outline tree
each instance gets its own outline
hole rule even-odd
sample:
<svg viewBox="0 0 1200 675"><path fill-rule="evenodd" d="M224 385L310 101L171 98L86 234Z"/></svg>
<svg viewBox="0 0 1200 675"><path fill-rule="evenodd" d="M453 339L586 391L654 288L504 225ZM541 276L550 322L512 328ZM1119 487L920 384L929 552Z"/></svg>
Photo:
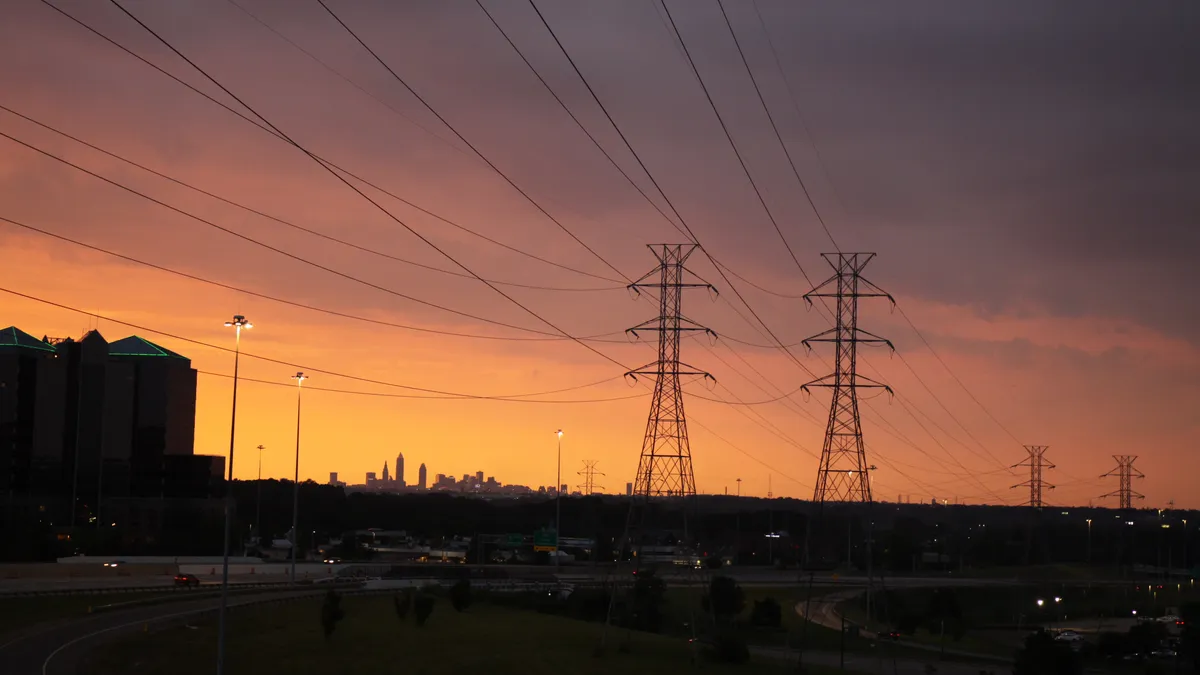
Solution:
<svg viewBox="0 0 1200 675"><path fill-rule="evenodd" d="M1184 627L1181 636L1181 649L1184 655L1192 661L1195 670L1200 671L1200 603L1187 603L1181 607L1180 617L1184 622Z"/></svg>
<svg viewBox="0 0 1200 675"><path fill-rule="evenodd" d="M751 613L750 622L752 626L771 628L780 628L782 621L782 609L778 601L771 597L768 597L761 600L756 600Z"/></svg>
<svg viewBox="0 0 1200 675"><path fill-rule="evenodd" d="M416 596L414 601L415 621L417 626L424 626L426 622L431 615L434 607L435 599L431 596L423 593Z"/></svg>
<svg viewBox="0 0 1200 675"><path fill-rule="evenodd" d="M333 590L327 592L321 608L321 621L325 639L328 640L332 636L337 624L344 616L344 612L340 606L341 596Z"/></svg>
<svg viewBox="0 0 1200 675"><path fill-rule="evenodd" d="M1012 673L1016 675L1079 675L1083 672L1082 659L1066 642L1056 641L1050 633L1042 631L1028 636L1022 649L1017 652Z"/></svg>
<svg viewBox="0 0 1200 675"><path fill-rule="evenodd" d="M745 596L743 590L734 578L724 576L717 576L712 579L707 599L708 609L718 620L731 621L745 609Z"/></svg>
<svg viewBox="0 0 1200 675"><path fill-rule="evenodd" d="M465 610L470 606L472 598L470 581L464 578L455 583L451 588L450 593L450 599L453 607L456 611L461 612Z"/></svg>
<svg viewBox="0 0 1200 675"><path fill-rule="evenodd" d="M662 629L662 606L665 601L666 585L664 580L654 574L653 570L642 570L638 572L632 591L631 614L629 622L631 627L655 633Z"/></svg>
<svg viewBox="0 0 1200 675"><path fill-rule="evenodd" d="M407 589L406 591L393 597L394 607L398 618L402 621L406 618L413 605L413 593L412 589Z"/></svg>

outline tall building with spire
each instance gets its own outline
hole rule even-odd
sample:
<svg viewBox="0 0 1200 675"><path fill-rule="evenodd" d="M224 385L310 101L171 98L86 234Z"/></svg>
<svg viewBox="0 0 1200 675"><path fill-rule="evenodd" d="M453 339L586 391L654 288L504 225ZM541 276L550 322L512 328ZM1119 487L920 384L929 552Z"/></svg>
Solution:
<svg viewBox="0 0 1200 675"><path fill-rule="evenodd" d="M382 473L382 480L385 484L390 481L388 465L386 461Z"/></svg>
<svg viewBox="0 0 1200 675"><path fill-rule="evenodd" d="M395 472L394 481L400 486L405 486L405 469L403 452L397 454L395 466Z"/></svg>
<svg viewBox="0 0 1200 675"><path fill-rule="evenodd" d="M423 490L428 488L427 479L427 471L426 466L423 462L419 467L418 476L418 487Z"/></svg>

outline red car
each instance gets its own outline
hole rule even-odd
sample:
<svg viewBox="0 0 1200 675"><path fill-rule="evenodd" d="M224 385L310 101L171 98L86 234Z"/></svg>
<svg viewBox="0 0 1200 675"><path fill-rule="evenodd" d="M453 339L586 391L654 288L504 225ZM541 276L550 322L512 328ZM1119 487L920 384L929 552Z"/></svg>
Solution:
<svg viewBox="0 0 1200 675"><path fill-rule="evenodd" d="M176 586L182 586L190 588L200 586L200 580L195 576L191 574L177 574L174 578L174 582Z"/></svg>

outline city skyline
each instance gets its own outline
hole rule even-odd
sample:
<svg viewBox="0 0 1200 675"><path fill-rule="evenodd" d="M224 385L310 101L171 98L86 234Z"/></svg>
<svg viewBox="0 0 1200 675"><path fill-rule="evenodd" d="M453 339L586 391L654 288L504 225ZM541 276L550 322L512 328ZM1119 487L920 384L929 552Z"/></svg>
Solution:
<svg viewBox="0 0 1200 675"><path fill-rule="evenodd" d="M264 476L292 475L297 364L306 372L301 479L381 471L386 447L420 448L456 475L482 467L524 485L555 483L554 429L563 428L563 473L573 476L583 458L601 461L613 486L633 479L650 403L646 388L621 376L653 358L652 340L625 337L653 308L624 289L653 266L644 245L689 239L534 15L508 7L496 15L552 87L667 217L656 212L589 141L475 5L346 7L347 20L441 115L539 205L524 199L315 6L291 13L257 2L262 18L354 82L326 70L230 5L204 13L161 2L130 10L297 141L427 211L373 192L395 221L297 151L146 66L39 2L18 2L0 29L0 76L8 86L0 137L0 251L0 287L8 290L2 324L39 328L38 335L136 334L192 359L198 370L194 453L227 455L234 337L220 324L236 311L257 325L243 337L236 451L249 458L261 443ZM827 314L798 299L825 278L821 252L876 251L870 278L895 295L898 307L863 306L863 325L895 342L897 357L864 348L861 369L897 392L862 402L868 462L877 494L1018 505L1025 445L1049 445L1051 504L1105 504L1113 455L1137 454L1146 505L1200 506L1180 465L1190 457L1200 430L1189 411L1200 405L1196 248L1194 176L1200 136L1190 114L1200 103L1185 64L1200 61L1199 45L1168 11L1126 12L1116 0L1099 1L1086 15L1065 15L1024 0L988 8L947 3L873 9L761 2L765 27L747 6L731 6L732 27L744 42L751 80L715 7L679 7L679 28L723 121L719 123L673 36L650 5L616 3L588 11L548 5L545 17L703 248L732 273L699 256L694 267L720 294L688 298L687 315L718 335L684 339L682 358L717 380L683 384L697 491L718 494L742 478L741 494L811 497L830 398L822 391L807 397L798 387L828 367L828 353L806 353L800 340L830 328ZM80 20L225 101L216 87L166 55L120 13L107 6L70 8ZM53 128L277 220L217 201L61 136ZM53 159L60 158L174 207L174 211ZM721 127L726 125L764 202L754 192ZM491 288L424 243L418 234L490 283ZM254 478L255 462L237 461L235 478ZM779 126L778 142L754 87ZM291 258L237 237L258 239Z"/></svg>

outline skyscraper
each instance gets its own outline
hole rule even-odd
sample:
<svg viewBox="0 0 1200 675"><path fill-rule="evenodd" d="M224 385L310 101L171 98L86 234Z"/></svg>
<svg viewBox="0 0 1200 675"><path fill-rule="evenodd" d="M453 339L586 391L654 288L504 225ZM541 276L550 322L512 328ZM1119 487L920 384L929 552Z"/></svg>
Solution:
<svg viewBox="0 0 1200 675"><path fill-rule="evenodd" d="M394 479L399 486L405 486L404 457L402 452L397 455L395 467L395 474Z"/></svg>
<svg viewBox="0 0 1200 675"><path fill-rule="evenodd" d="M476 482L480 484L484 483L484 472L482 471L477 471L476 474Z"/></svg>
<svg viewBox="0 0 1200 675"><path fill-rule="evenodd" d="M385 484L390 481L388 465L385 460L385 464L383 468L382 476L382 480Z"/></svg>
<svg viewBox="0 0 1200 675"><path fill-rule="evenodd" d="M419 467L418 476L418 487L421 489L427 489L427 471L426 466L423 462Z"/></svg>

